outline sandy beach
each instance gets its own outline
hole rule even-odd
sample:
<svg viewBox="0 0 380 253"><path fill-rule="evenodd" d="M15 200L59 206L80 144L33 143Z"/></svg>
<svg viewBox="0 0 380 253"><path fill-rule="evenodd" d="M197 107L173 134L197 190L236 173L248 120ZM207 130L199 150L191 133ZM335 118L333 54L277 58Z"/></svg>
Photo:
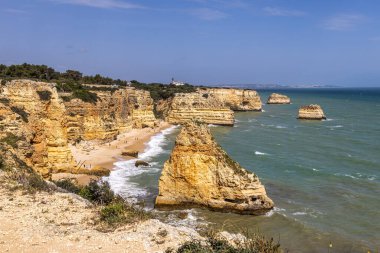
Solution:
<svg viewBox="0 0 380 253"><path fill-rule="evenodd" d="M82 168L85 168L90 170L97 167L102 167L111 170L114 168L114 162L131 159L134 157L122 156L121 153L125 150L135 150L140 153L144 151L145 145L154 135L171 126L171 125L161 120L160 125L154 128L132 129L132 130L121 134L117 136L117 139L110 142L104 143L95 140L93 141L84 141L76 145L69 145L77 165L80 164ZM52 180L58 180L62 178L75 178L79 184L87 184L92 179L96 179L99 177L82 174L59 173L52 176Z"/></svg>

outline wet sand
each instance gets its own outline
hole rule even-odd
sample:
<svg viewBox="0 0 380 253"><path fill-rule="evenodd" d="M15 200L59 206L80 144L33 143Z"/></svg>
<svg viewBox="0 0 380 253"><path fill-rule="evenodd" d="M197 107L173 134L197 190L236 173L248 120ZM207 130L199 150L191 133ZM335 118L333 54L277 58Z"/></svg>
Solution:
<svg viewBox="0 0 380 253"><path fill-rule="evenodd" d="M114 168L114 163L118 161L134 159L132 158L134 157L122 156L121 153L126 150L130 151L135 150L140 153L144 151L145 145L151 138L153 136L165 129L171 126L171 125L165 122L160 122L160 125L154 128L133 129L117 136L117 139L110 142L104 143L97 141L84 141L77 145L69 145L77 165L79 164L83 167L90 170L95 167L102 167L111 170ZM52 180L58 180L64 178L75 178L79 184L84 185L89 183L91 179L96 179L99 177L82 174L59 173L53 175Z"/></svg>

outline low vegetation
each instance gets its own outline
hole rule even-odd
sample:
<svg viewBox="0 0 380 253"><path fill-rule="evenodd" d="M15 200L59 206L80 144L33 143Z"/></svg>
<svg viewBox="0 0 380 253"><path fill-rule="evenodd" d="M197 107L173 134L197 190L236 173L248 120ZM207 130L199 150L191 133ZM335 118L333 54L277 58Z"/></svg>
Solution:
<svg viewBox="0 0 380 253"><path fill-rule="evenodd" d="M139 206L135 206L125 202L120 196L114 194L107 182L100 181L102 182L91 181L88 186L81 187L77 186L70 179L66 179L55 182L56 185L70 192L77 194L93 203L99 207L99 214L100 228L105 230L115 228L122 225L148 219L152 217L152 214Z"/></svg>
<svg viewBox="0 0 380 253"><path fill-rule="evenodd" d="M28 122L28 118L29 114L23 109L19 107L12 106L11 109L14 113L18 114L22 119L23 121L27 123Z"/></svg>
<svg viewBox="0 0 380 253"><path fill-rule="evenodd" d="M238 240L232 243L223 238L219 236L214 232L209 232L206 236L206 241L193 240L186 242L182 245L176 250L168 249L165 253L277 253L282 252L279 244L274 242L273 238L267 241L263 236L255 234L251 235L246 235L244 239Z"/></svg>
<svg viewBox="0 0 380 253"><path fill-rule="evenodd" d="M7 133L6 136L1 139L0 140L1 143L5 143L14 148L17 148L17 143L18 141L24 139L21 137L17 136L12 133Z"/></svg>
<svg viewBox="0 0 380 253"><path fill-rule="evenodd" d="M68 101L74 98L78 98L84 101L93 103L97 101L98 98L96 94L90 91L100 90L103 91L115 91L119 87L127 86L128 84L127 80L114 79L97 74L93 76L84 76L81 72L74 70L68 70L65 72L59 72L52 68L45 65L36 65L24 63L20 65L13 65L7 66L0 63L0 78L4 84L7 81L14 79L29 79L39 81L53 82L57 83L57 89L62 92L69 92L73 94L64 98ZM193 92L196 90L194 86L187 84L180 86L170 85L159 83L151 83L147 84L133 80L129 84L135 88L149 91L152 98L156 101L163 99L167 99L171 97L176 93L186 93ZM90 87L83 84L87 84L108 85L104 87ZM47 98L44 93L43 98Z"/></svg>
<svg viewBox="0 0 380 253"><path fill-rule="evenodd" d="M149 91L152 98L155 102L162 99L167 99L174 96L177 93L187 93L194 92L197 90L194 86L187 84L180 86L171 85L167 85L159 83L150 83L148 84L139 82L135 80L131 80L131 85L136 88Z"/></svg>
<svg viewBox="0 0 380 253"><path fill-rule="evenodd" d="M9 151L7 146L5 142L0 142L0 170L5 173L4 177L7 184L13 185L13 189L18 188L26 191L30 193L34 193L38 191L51 191L51 189L47 183L43 179L43 178L24 162L15 155Z"/></svg>
<svg viewBox="0 0 380 253"><path fill-rule="evenodd" d="M52 93L51 92L47 90L42 90L44 91L37 91L37 93L39 96L40 100L47 101L49 101L51 98Z"/></svg>

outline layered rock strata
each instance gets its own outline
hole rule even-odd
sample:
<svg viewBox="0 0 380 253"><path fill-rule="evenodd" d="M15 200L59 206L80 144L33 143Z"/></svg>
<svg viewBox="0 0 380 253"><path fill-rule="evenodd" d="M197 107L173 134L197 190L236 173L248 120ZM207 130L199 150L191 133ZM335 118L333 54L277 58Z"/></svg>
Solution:
<svg viewBox="0 0 380 253"><path fill-rule="evenodd" d="M130 87L127 90L128 101L133 127L136 128L154 127L156 125L157 121L154 114L154 102L150 95L150 91L138 90L134 88Z"/></svg>
<svg viewBox="0 0 380 253"><path fill-rule="evenodd" d="M220 101L226 106L230 108L231 110L236 111L262 111L262 104L261 99L259 95L255 90L245 89L223 88L199 88L198 91L201 94L207 94L214 97Z"/></svg>
<svg viewBox="0 0 380 253"><path fill-rule="evenodd" d="M326 117L321 107L322 106L320 106L316 104L310 104L312 105L302 106L299 110L298 119L317 120L327 119L326 118Z"/></svg>
<svg viewBox="0 0 380 253"><path fill-rule="evenodd" d="M71 152L68 146L66 129L64 127L66 122L65 113L65 107L62 101L59 97L54 85L40 82L35 82L27 80L13 80L1 86L0 99L0 112L1 117L0 122L2 140L12 146L19 157L43 176L47 176L51 172L69 171L75 166Z"/></svg>
<svg viewBox="0 0 380 253"><path fill-rule="evenodd" d="M75 99L65 102L66 111L68 136L71 141L84 140L102 140L107 141L115 139L117 135L133 128L153 127L156 123L156 119L153 112L153 102L148 91L136 90L133 88L126 89L119 89L115 91L93 91L99 98L96 103L83 102L81 99Z"/></svg>
<svg viewBox="0 0 380 253"><path fill-rule="evenodd" d="M267 104L290 104L291 102L289 97L288 96L276 93L272 93L269 97L267 101Z"/></svg>
<svg viewBox="0 0 380 253"><path fill-rule="evenodd" d="M256 175L246 170L230 158L214 140L207 126L193 123L187 123L182 129L176 140L174 149L168 161L166 161L159 181L159 193L156 199L156 207L161 207L191 205L198 205L221 211L231 211L246 214L260 214L266 212L274 206L273 202L267 195L264 187Z"/></svg>
<svg viewBox="0 0 380 253"><path fill-rule="evenodd" d="M208 124L223 125L232 126L234 123L234 114L232 110L225 106L222 102L211 95L206 95L196 92L192 93L179 93L174 96L171 100L169 104L169 108L167 114L166 121L172 124L183 124L190 121L194 121L194 120Z"/></svg>

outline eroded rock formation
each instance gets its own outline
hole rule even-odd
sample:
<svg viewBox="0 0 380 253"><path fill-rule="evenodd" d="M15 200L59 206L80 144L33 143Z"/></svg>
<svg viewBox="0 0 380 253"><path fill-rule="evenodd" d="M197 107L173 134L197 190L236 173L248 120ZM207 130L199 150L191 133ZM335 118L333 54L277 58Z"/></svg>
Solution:
<svg viewBox="0 0 380 253"><path fill-rule="evenodd" d="M149 92L130 88L105 91L94 91L99 99L93 103L84 102L79 99L63 100L61 96L70 96L70 94L58 94L54 84L24 80L14 80L9 82L1 81L0 104L0 137L3 142L7 142L13 146L13 150L19 158L46 178L52 173L66 172L75 173L91 173L91 171L82 168L74 161L71 151L68 146L68 142L76 142L82 140L98 140L102 141L115 139L118 134L134 128L154 126L156 121L153 111L153 101L150 96ZM102 174L106 173L103 168L94 168L93 173Z"/></svg>
<svg viewBox="0 0 380 253"><path fill-rule="evenodd" d="M261 99L259 95L255 90L245 89L223 88L201 88L197 90L201 94L207 94L214 97L219 100L232 110L235 111L262 111L262 104Z"/></svg>
<svg viewBox="0 0 380 253"><path fill-rule="evenodd" d="M250 214L259 214L265 212L273 207L273 202L266 194L265 188L260 182L258 177L254 174L246 170L230 158L214 140L207 126L193 123L187 123L182 129L176 140L175 146L169 160L165 162L164 168L161 176L159 180L159 193L156 199L156 207L192 205L199 205L218 210Z"/></svg>
<svg viewBox="0 0 380 253"><path fill-rule="evenodd" d="M56 90L52 84L37 82L26 80L15 80L1 86L0 99L0 103L1 119L0 124L2 141L8 141L22 159L45 177L51 172L70 171L74 165L73 157L68 146L66 129L64 127L66 119L65 116L65 107Z"/></svg>
<svg viewBox="0 0 380 253"><path fill-rule="evenodd" d="M299 110L298 119L317 120L327 119L326 118L322 109L319 105L315 104L310 104L312 105L302 106Z"/></svg>
<svg viewBox="0 0 380 253"><path fill-rule="evenodd" d="M291 102L289 97L288 96L276 93L272 93L269 97L267 101L267 104L290 104Z"/></svg>
<svg viewBox="0 0 380 253"><path fill-rule="evenodd" d="M234 124L234 115L233 111L226 106L218 99L211 95L196 92L192 93L179 93L174 96L171 100L169 104L169 108L167 114L166 121L172 124L183 124L187 122L195 120L201 122L208 124L224 125L231 126Z"/></svg>
<svg viewBox="0 0 380 253"><path fill-rule="evenodd" d="M115 91L93 91L99 98L96 103L83 102L81 99L75 99L65 102L66 111L68 136L70 140L102 140L106 141L115 139L117 135L133 128L153 127L156 121L153 111L153 102L148 91L136 90L133 88L126 89L119 89Z"/></svg>

